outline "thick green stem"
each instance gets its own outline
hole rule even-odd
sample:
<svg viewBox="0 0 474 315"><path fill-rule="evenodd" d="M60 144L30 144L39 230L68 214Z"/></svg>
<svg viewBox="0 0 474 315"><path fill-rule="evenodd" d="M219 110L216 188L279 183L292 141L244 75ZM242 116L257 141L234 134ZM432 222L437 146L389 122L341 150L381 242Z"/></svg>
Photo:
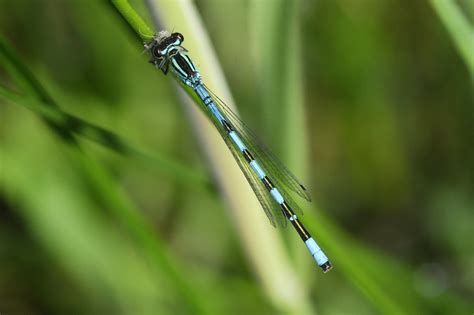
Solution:
<svg viewBox="0 0 474 315"><path fill-rule="evenodd" d="M150 27L146 23L130 5L127 0L109 0L109 2L116 10L124 20L128 26L132 29L134 35L143 41L149 41L154 35L154 33Z"/></svg>

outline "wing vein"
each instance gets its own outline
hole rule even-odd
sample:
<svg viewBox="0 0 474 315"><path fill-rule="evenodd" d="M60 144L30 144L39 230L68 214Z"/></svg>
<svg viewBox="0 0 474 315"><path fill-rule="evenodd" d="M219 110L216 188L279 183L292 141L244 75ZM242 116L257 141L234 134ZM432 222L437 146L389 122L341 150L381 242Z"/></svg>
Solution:
<svg viewBox="0 0 474 315"><path fill-rule="evenodd" d="M225 103L206 86L206 88L213 98L218 108L227 116L229 121L239 133L257 159L262 163L265 168L271 172L273 178L280 186L284 186L297 193L301 197L311 202L311 197L304 186L272 152L265 144L258 140L258 139L251 130Z"/></svg>

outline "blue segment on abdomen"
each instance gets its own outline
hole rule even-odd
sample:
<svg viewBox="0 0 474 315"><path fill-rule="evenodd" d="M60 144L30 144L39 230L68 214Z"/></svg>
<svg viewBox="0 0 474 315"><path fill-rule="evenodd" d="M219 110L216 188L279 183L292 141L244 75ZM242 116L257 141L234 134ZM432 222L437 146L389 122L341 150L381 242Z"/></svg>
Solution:
<svg viewBox="0 0 474 315"><path fill-rule="evenodd" d="M235 131L228 132L230 137L237 146L242 153L243 151L247 149L243 143L240 138Z"/></svg>
<svg viewBox="0 0 474 315"><path fill-rule="evenodd" d="M273 188L270 192L273 197L277 203L281 205L284 201L284 199L281 194L277 188Z"/></svg>
<svg viewBox="0 0 474 315"><path fill-rule="evenodd" d="M266 176L265 172L262 170L260 166L256 160L254 160L250 162L250 164L251 168L255 171L259 178L262 179Z"/></svg>
<svg viewBox="0 0 474 315"><path fill-rule="evenodd" d="M207 106L213 116L218 120L221 125L224 125L225 118L216 106L206 89L203 85L198 85L194 88L198 96L204 104L206 106ZM228 133L229 136L240 151L243 152L247 149L238 134L233 130ZM253 160L249 163L252 169L261 180L265 178L266 174L259 164L256 160ZM285 200L277 188L273 188L270 192L275 201L279 204L282 204Z"/></svg>
<svg viewBox="0 0 474 315"><path fill-rule="evenodd" d="M208 107L214 117L218 120L221 125L223 124L224 118L219 110L214 103L211 97L203 85L199 85L195 87L195 92L196 92L198 96L204 104L204 105Z"/></svg>
<svg viewBox="0 0 474 315"><path fill-rule="evenodd" d="M314 258L319 266L323 265L329 261L327 257L312 237L305 241L306 245L311 254Z"/></svg>
<svg viewBox="0 0 474 315"><path fill-rule="evenodd" d="M222 124L223 124L224 118L213 102L211 102L208 106L211 112L218 121Z"/></svg>
<svg viewBox="0 0 474 315"><path fill-rule="evenodd" d="M204 85L198 85L195 89L196 93L197 93L199 98L204 102L208 97L210 97L209 93L206 90L203 86Z"/></svg>

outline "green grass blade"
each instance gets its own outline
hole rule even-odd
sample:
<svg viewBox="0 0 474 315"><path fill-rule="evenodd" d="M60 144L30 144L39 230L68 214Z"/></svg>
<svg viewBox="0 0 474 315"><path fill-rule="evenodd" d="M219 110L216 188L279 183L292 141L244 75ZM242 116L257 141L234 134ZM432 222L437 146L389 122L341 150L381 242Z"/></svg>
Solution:
<svg viewBox="0 0 474 315"><path fill-rule="evenodd" d="M168 276L195 313L204 314L209 313L205 299L200 298L199 290L192 285L180 269L176 260L172 258L153 230L153 228L146 220L125 193L119 189L114 181L101 165L83 151L73 133L56 125L54 120L44 117L48 125L69 147L73 158L80 162L81 169L84 173L84 178L96 193L98 197L114 214L127 229L134 239L143 249L157 271L162 272ZM0 48L1 60L6 64L23 86L46 105L53 108L58 107L52 98L29 70L19 59L10 47L0 38Z"/></svg>
<svg viewBox="0 0 474 315"><path fill-rule="evenodd" d="M264 133L271 136L273 140L272 146L282 160L301 182L310 189L309 180L305 175L310 173L308 149L309 145L306 123L306 111L303 93L303 84L300 24L301 19L300 10L301 1L263 1L253 0L250 7L250 21L252 29L252 49L254 53L254 67L257 71L257 77L254 85L260 87L261 102L259 108L263 112L260 116L264 123ZM301 247L301 240L295 235L290 234L291 242L292 253L300 273L304 275L306 287L316 280L310 276L314 271L314 263L308 259L306 248ZM296 198L303 210L309 211L304 200Z"/></svg>
<svg viewBox="0 0 474 315"><path fill-rule="evenodd" d="M101 127L88 122L85 120L65 112L59 109L48 106L42 102L26 96L19 95L0 86L0 96L7 100L25 107L41 115L53 123L65 133L68 132L77 134L87 139L97 143L119 154L134 157L143 161L147 161L156 166L163 172L177 179L182 183L194 187L206 187L211 185L205 176L193 168L187 167L168 158L163 156L149 153L135 147L118 135Z"/></svg>
<svg viewBox="0 0 474 315"><path fill-rule="evenodd" d="M431 5L447 29L458 51L468 68L472 78L474 78L474 25L471 25L458 6L453 0L431 0Z"/></svg>
<svg viewBox="0 0 474 315"><path fill-rule="evenodd" d="M150 271L147 261L138 255L128 255L133 249L132 243L128 241L126 235L119 234L110 223L110 219L105 217L90 198L85 198L85 192L80 181L75 181L70 172L52 171L64 169L58 165L67 165L66 169L77 162L74 152L70 151L64 143L53 138L52 145L56 148L60 147L71 154L62 156L54 162L48 162L48 157L40 156L20 155L14 150L1 149L2 162L6 169L0 173L0 187L5 189L7 199L16 206L15 211L22 219L30 234L46 251L53 259L51 268L56 268L55 264L59 264L82 290L92 301L94 297L101 297L92 305L86 305L93 309L121 310L130 314L133 308L145 309L150 306L161 310L164 304L159 302L167 294L159 290L161 282L157 283L156 276ZM30 137L37 142L45 138L45 132ZM25 172L26 166L39 162L44 167L32 168ZM55 292L56 297L61 299L61 292ZM64 177L68 177L68 185L64 185ZM73 305L77 308L81 307L78 303ZM104 286L110 289L104 292ZM41 142L48 146L50 143ZM65 162L53 164L59 161Z"/></svg>
<svg viewBox="0 0 474 315"><path fill-rule="evenodd" d="M135 36L144 41L148 41L152 39L154 33L151 29L132 7L129 4L128 0L108 0L112 6L126 22L125 25L128 25Z"/></svg>
<svg viewBox="0 0 474 315"><path fill-rule="evenodd" d="M278 130L279 148L288 164L290 169L294 169L297 174L309 174L307 130L305 126L305 107L302 90L303 82L302 76L301 43L299 28L299 1L288 2L284 1L253 1L252 12L252 25L254 25L254 50L258 52L255 66L259 71L259 84L264 86L261 91L265 91L262 103L267 132L271 132L273 136ZM380 286L372 275L366 272L364 266L359 267L353 261L353 257L349 254L351 246L348 238L337 237L341 233L334 223L328 219L320 220L321 214L316 220L312 207L305 207L307 210L303 219L329 256L334 266L333 272L342 272L352 283L380 313L393 315L408 314L417 314L418 309L402 306L398 303L399 297L386 294L384 288ZM294 248L298 245L295 241Z"/></svg>

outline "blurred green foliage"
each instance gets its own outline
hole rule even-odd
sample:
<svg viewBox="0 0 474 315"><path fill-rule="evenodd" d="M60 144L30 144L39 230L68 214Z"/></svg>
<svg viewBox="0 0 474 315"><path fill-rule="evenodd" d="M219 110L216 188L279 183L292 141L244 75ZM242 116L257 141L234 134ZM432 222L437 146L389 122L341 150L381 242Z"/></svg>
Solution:
<svg viewBox="0 0 474 315"><path fill-rule="evenodd" d="M64 1L5 1L0 2L0 36L6 40L0 49L0 314L112 313L189 314L273 314L281 311L269 300L243 250L235 229L200 155L200 149L173 92L171 81L148 65L139 42L107 2L74 0ZM457 49L460 40L471 44L472 37L454 38L429 2L363 1L302 1L275 17L280 25L265 24L265 9L248 0L202 0L196 2L244 118L309 183L319 208L306 210L305 221L333 258L335 269L323 277L316 268L301 268L310 301L319 314L468 314L473 312L474 278L474 150L472 145L474 120L473 83L468 61ZM281 76L266 75L260 52L273 68L282 57L298 61L305 122L280 123L285 106L275 103L276 87L292 68L275 71ZM458 6L472 27L469 1L445 1ZM133 0L132 4L149 20L145 3ZM296 44L296 58L284 48ZM275 137L293 136L281 146ZM301 154L308 152L303 162L289 153ZM299 30L298 40L287 38ZM257 46L260 39L271 46ZM298 19L288 17L295 9Z"/></svg>

